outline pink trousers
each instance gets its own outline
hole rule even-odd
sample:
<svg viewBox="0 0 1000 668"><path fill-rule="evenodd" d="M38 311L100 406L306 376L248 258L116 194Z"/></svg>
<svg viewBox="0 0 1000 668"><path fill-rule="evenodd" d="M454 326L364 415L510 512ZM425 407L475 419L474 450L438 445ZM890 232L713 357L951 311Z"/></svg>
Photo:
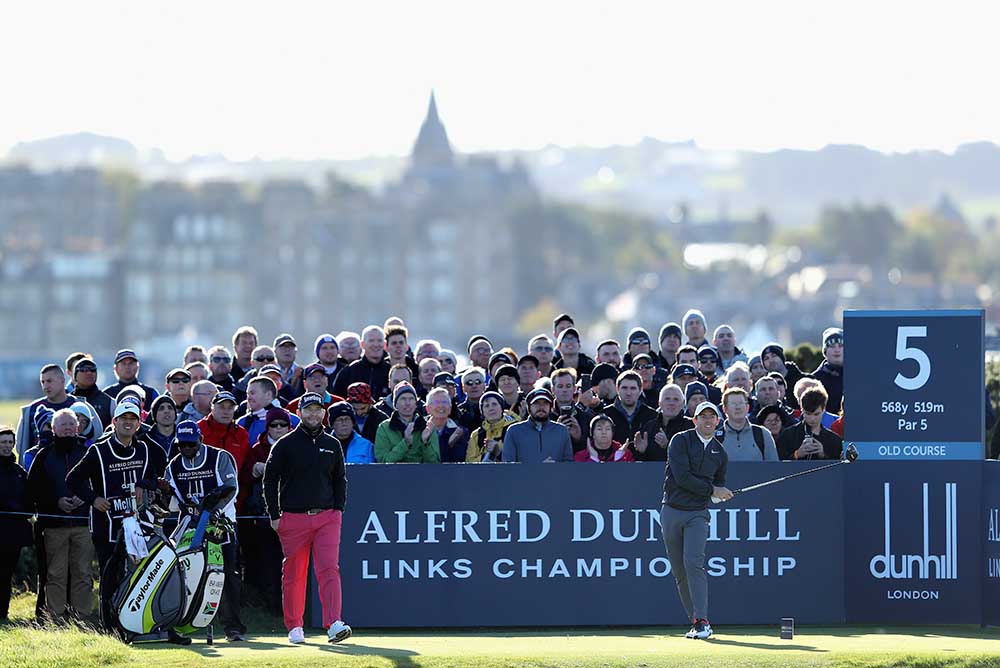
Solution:
<svg viewBox="0 0 1000 668"><path fill-rule="evenodd" d="M342 511L328 510L315 515L300 513L283 513L280 520L278 531L284 557L282 569L282 602L284 621L288 630L304 626L303 622L308 578L308 568L311 551L322 608L323 627L327 627L341 618L342 597L339 564L339 553L342 519Z"/></svg>

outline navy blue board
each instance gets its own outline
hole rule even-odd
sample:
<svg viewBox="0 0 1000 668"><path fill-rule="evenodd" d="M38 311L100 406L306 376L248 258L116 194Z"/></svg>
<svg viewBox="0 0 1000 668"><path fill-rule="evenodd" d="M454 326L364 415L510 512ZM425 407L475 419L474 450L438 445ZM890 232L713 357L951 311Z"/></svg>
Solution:
<svg viewBox="0 0 1000 668"><path fill-rule="evenodd" d="M982 622L982 556L983 462L920 463L870 462L848 467L845 486L846 543L845 548L845 585L849 623L939 623L972 624Z"/></svg>
<svg viewBox="0 0 1000 668"><path fill-rule="evenodd" d="M983 460L985 451L984 360L984 311L974 309L949 311L845 311L845 440L857 446L861 460Z"/></svg>
<svg viewBox="0 0 1000 668"><path fill-rule="evenodd" d="M358 627L687 624L666 557L658 521L663 477L662 465L497 465L437 465L351 466L348 472L351 492L343 526L341 556L345 619ZM750 624L792 616L804 624L844 622L842 476L832 472L766 488L713 508L708 560L712 622ZM740 486L809 468L811 464L737 464L730 467L729 485Z"/></svg>
<svg viewBox="0 0 1000 668"><path fill-rule="evenodd" d="M984 555L983 578L984 624L1000 625L1000 462L989 461L984 463L983 491L984 497L984 509L981 533L983 537Z"/></svg>

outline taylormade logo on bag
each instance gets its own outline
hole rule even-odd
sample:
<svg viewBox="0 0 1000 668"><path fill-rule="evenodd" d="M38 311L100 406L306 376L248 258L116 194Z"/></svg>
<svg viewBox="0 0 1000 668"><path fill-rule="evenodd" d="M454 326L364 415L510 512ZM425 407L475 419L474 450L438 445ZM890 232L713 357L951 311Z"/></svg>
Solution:
<svg viewBox="0 0 1000 668"><path fill-rule="evenodd" d="M884 553L875 555L870 562L870 571L873 577L880 579L954 580L958 578L957 546L958 542L957 519L957 483L944 483L944 497L945 521L943 543L943 554L931 554L932 535L930 530L929 497L929 483L922 483L923 540L922 551L916 554L895 554L891 543L892 529L891 524L890 483L884 483ZM934 539L935 549L940 549L942 541ZM896 596L893 598L915 598L919 597Z"/></svg>
<svg viewBox="0 0 1000 668"><path fill-rule="evenodd" d="M144 600L149 589L155 580L157 575L164 564L164 560L160 558L149 572L137 595L129 604L129 610L132 612L137 612L141 606L143 600Z"/></svg>

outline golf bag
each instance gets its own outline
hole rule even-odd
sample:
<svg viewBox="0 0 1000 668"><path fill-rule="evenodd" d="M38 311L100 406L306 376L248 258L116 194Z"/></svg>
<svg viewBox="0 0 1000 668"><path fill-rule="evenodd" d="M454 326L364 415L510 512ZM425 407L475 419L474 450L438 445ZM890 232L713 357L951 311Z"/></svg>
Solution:
<svg viewBox="0 0 1000 668"><path fill-rule="evenodd" d="M179 633L188 634L211 624L218 610L225 582L224 566L221 545L233 527L222 511L232 498L236 491L234 487L226 486L210 491L193 512L182 518L172 537L175 542L177 555L183 569L185 593L183 611L175 627Z"/></svg>
<svg viewBox="0 0 1000 668"><path fill-rule="evenodd" d="M150 502L152 494L137 489L137 496L147 498L136 511L148 552L146 557L135 560L125 554L123 531L119 531L118 548L107 569L123 569L123 576L111 599L115 624L128 642L137 636L163 631L173 627L179 623L185 607L185 578L183 565L179 563L173 544L163 533L162 520L167 513Z"/></svg>

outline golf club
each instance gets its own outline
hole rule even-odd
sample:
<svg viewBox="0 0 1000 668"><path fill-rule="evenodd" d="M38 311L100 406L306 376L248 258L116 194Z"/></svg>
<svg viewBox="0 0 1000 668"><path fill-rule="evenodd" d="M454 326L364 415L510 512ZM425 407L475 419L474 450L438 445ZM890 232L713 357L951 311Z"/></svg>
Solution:
<svg viewBox="0 0 1000 668"><path fill-rule="evenodd" d="M852 443L844 447L842 457L838 462L799 472L782 477L752 485L732 491L734 497L739 494L747 492L778 483L794 478L814 473L844 464L848 464L857 460L858 456L857 447ZM713 503L722 503L723 501L717 497L713 496L712 499Z"/></svg>

